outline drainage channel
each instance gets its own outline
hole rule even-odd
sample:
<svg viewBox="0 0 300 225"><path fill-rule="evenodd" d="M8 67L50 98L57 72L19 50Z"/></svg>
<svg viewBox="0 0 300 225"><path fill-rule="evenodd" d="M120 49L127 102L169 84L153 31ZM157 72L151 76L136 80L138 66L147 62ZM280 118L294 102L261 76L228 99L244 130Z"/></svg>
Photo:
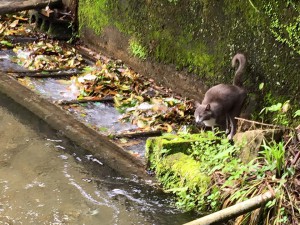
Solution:
<svg viewBox="0 0 300 225"><path fill-rule="evenodd" d="M125 151L120 147L113 143L111 139L105 136L100 134L92 128L87 126L81 122L73 115L59 106L51 103L49 100L22 85L14 78L0 72L0 91L10 97L15 101L28 109L44 120L55 129L58 130L66 136L82 147L96 154L99 159L105 161L110 166L124 175L130 176L133 174L143 177L148 177L144 172L144 163L140 160Z"/></svg>
<svg viewBox="0 0 300 225"><path fill-rule="evenodd" d="M64 76L59 78L54 77L40 78L32 77L33 71L24 71L24 68L10 61L8 55L14 54L10 51L0 51L0 67L10 75L0 72L0 115L3 131L9 131L14 123L10 122L12 116L3 114L3 108L29 127L28 136L23 136L23 128L15 128L19 131L13 137L13 150L8 149L10 141L7 133L1 142L6 143L3 154L5 159L1 161L0 173L11 174L9 179L0 179L0 185L4 199L0 198L0 220L9 223L48 223L63 224L75 222L85 224L93 224L97 223L106 224L182 224L197 216L193 214L182 212L174 207L171 196L165 194L153 187L153 178L147 175L144 170L144 163L141 159L126 152L131 146L126 149L117 145L113 140L98 132L90 124L100 124L113 132L135 128L130 124L118 123L118 113L111 104L111 100L80 103L72 93L67 90L71 81ZM120 138L125 137L135 141L134 148L144 149L145 133L140 136L126 133L119 133ZM24 174L19 177L12 174L19 174L19 168L26 168L21 170ZM10 162L5 162L10 158L8 152L15 153ZM159 135L156 131L145 135ZM28 79L26 84L18 79ZM69 105L73 105L75 100L75 107L70 109ZM10 164L9 171L6 165ZM17 186L11 185L17 182ZM16 197L15 192L20 193ZM24 138L29 141L24 142Z"/></svg>
<svg viewBox="0 0 300 225"><path fill-rule="evenodd" d="M16 62L15 58L29 58L33 55L47 63L39 53L40 50L54 56L60 53L48 51L44 48L25 51L20 47L35 42L39 42L41 36L32 37L24 36L6 36L6 40L17 45L17 48L1 48L0 53L0 94L9 96L9 101L17 103L33 113L59 133L60 137L67 138L85 155L76 156L75 160L82 161L83 158L88 161L87 165L96 164L97 170L96 178L83 180L89 182L95 182L100 185L108 181L101 177L114 177L107 182L113 183L113 188L108 197L113 198L125 197L125 203L132 201L136 203L151 215L151 220L146 219L147 223L130 221L130 224L148 224L148 221L160 221L156 224L180 224L191 219L181 215L193 216L189 214L183 214L169 206L169 201L161 203L160 198L151 186L155 185L156 180L145 172L145 142L148 137L162 135L162 130L144 130L135 124L120 121L122 114L114 106L114 95L98 98L78 98L78 89L75 83L84 73L84 66L97 66L98 58L90 55L91 51L83 48L75 48L82 56L83 65L69 69L55 69L63 67L58 65L48 69L31 69L26 66L19 66L27 62ZM147 207L149 198L145 201L132 196L131 191L135 190L145 196L139 188L135 188L135 183L151 192L149 195L159 200L152 205L156 208L163 208L167 213L164 218L153 218L151 211L158 212ZM170 91L154 85L144 94L147 98L151 96L162 96L175 105L178 100L169 95ZM156 105L145 102L139 105L141 111L150 107L158 107L159 112L167 112L168 108L161 97ZM78 185L74 183L79 192L87 198L91 203L98 203L98 201L91 197ZM36 186L43 189L43 183L34 180L25 187ZM88 215L99 215L98 209L88 209ZM46 47L53 47L53 43L47 43L47 38L40 40L46 42ZM184 111L172 110L168 112L180 115ZM118 217L114 224L129 224L126 222L120 222ZM128 68L118 69L118 73L126 72ZM168 132L173 129L165 122ZM140 78L139 84L145 82L144 78ZM121 180L116 187L114 180ZM64 42L58 42L64 46L69 45ZM50 137L49 142L58 140ZM60 148L65 149L64 145L56 145ZM123 185L131 187L123 190ZM169 217L170 214L177 215L173 218ZM109 58L102 55L104 61ZM68 216L77 217L77 213ZM147 86L154 81L147 81ZM169 198L163 194L162 199ZM62 160L67 159L62 155ZM57 217L56 212L52 216ZM71 46L73 52L75 47ZM0 96L0 101L4 99Z"/></svg>
<svg viewBox="0 0 300 225"><path fill-rule="evenodd" d="M0 51L0 64L2 72L0 76L0 91L8 95L17 102L36 114L56 129L62 132L81 146L98 155L101 159L106 158L110 167L120 170L124 174L130 175L135 174L150 179L145 172L145 142L148 137L161 135L161 131L149 131L143 132L137 126L127 122L120 122L121 114L113 107L113 98L109 97L98 99L77 99L78 94L78 90L74 84L74 77L79 77L82 73L82 68L76 69L29 70L26 68L17 64L11 60L18 54L24 57L31 57L29 52L18 50L16 53L9 49ZM8 36L7 39L16 44L23 45L37 41L34 37ZM86 50L77 48L76 50L82 55L86 66L94 65L97 59L89 54Z"/></svg>
<svg viewBox="0 0 300 225"><path fill-rule="evenodd" d="M115 141L126 151L129 151L140 158L144 159L144 148L142 147L145 143L145 138L152 136L160 136L162 132L158 131L140 132L142 131L134 132L139 128L136 126L129 123L120 122L121 114L113 107L113 98L110 97L98 99L86 99L77 100L78 91L73 83L74 79L69 78L79 75L81 71L77 69L64 70L38 71L26 70L12 62L8 59L15 53L8 51L0 52L2 70L10 74L25 86L29 88L41 96L49 100L53 103L59 105L72 114L79 120L89 126L95 128L100 133L107 136L111 136L115 137ZM133 140L125 143L118 141L122 137L131 139ZM89 56L89 59L85 58L85 61L91 63L91 59ZM84 56L88 56L84 51L80 51Z"/></svg>
<svg viewBox="0 0 300 225"><path fill-rule="evenodd" d="M101 224L106 225L117 224L121 225L138 224L183 224L196 216L189 213L184 213L173 207L172 199L167 195L142 183L135 177L127 178L106 166L103 162L94 155L74 144L61 133L53 129L46 123L24 107L17 104L11 99L5 95L0 93L0 159L0 223L7 224Z"/></svg>

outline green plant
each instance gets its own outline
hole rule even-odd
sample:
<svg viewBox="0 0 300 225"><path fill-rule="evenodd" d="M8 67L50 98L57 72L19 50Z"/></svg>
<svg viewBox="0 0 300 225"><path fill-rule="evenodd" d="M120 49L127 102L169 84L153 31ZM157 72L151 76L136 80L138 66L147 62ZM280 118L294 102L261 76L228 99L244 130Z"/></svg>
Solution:
<svg viewBox="0 0 300 225"><path fill-rule="evenodd" d="M226 185L235 183L235 181L240 179L248 168L242 164L240 159L236 157L239 151L241 146L236 146L231 144L227 138L218 137L212 132L206 132L200 137L198 141L193 144L192 145L189 152L192 157L198 161L201 166L200 170L203 174L207 174L213 177L216 176L224 176L228 182L226 182ZM206 196L202 196L197 199L199 205L206 206L205 208L210 209L214 211L220 209L222 200L224 196L220 188L220 184L212 183L211 187Z"/></svg>
<svg viewBox="0 0 300 225"><path fill-rule="evenodd" d="M10 42L5 40L1 40L0 42L0 46L1 45L8 47L13 47L14 45Z"/></svg>
<svg viewBox="0 0 300 225"><path fill-rule="evenodd" d="M212 189L211 193L207 198L207 200L209 204L213 211L214 211L218 210L221 206L220 195L221 194L219 188L218 189L215 185Z"/></svg>
<svg viewBox="0 0 300 225"><path fill-rule="evenodd" d="M168 2L173 3L176 5L177 4L179 0L168 0Z"/></svg>
<svg viewBox="0 0 300 225"><path fill-rule="evenodd" d="M129 44L129 50L132 54L132 55L141 59L144 60L147 58L147 52L146 48L141 45L136 39L130 39Z"/></svg>
<svg viewBox="0 0 300 225"><path fill-rule="evenodd" d="M280 102L263 108L260 113L259 113L262 119L269 118L271 118L271 122L279 125L283 125L286 126L290 124L287 113L289 111L290 107L290 102L289 100L281 104Z"/></svg>
<svg viewBox="0 0 300 225"><path fill-rule="evenodd" d="M177 156L173 155L175 149L169 149L165 144L161 154L162 158L157 160L154 169L166 191L174 193L177 198L177 206L186 210L209 211L216 211L224 207L227 207L255 196L262 194L271 189L276 193L276 198L272 201L268 202L262 211L263 215L259 224L265 225L270 224L291 224L298 220L300 211L297 211L299 207L294 195L297 185L290 185L291 181L295 180L295 169L286 162L289 158L287 154L284 142L264 141L258 156L248 163L243 163L238 156L240 151L243 146L237 146L233 145L219 133L217 135L212 132L203 132L197 135L197 139L193 141L185 152L186 154L176 152ZM253 225L257 214L251 212L242 216L239 225ZM167 140L187 139L191 139L191 134L180 134L180 136L173 135ZM165 157L171 157L173 160L165 160Z"/></svg>
<svg viewBox="0 0 300 225"><path fill-rule="evenodd" d="M297 110L294 114L293 118L295 118L300 116L300 110Z"/></svg>
<svg viewBox="0 0 300 225"><path fill-rule="evenodd" d="M270 1L264 5L262 11L269 17L270 21L270 25L269 29L277 41L287 45L292 49L299 54L300 52L300 38L299 34L300 26L300 16L294 16L289 19L289 15L299 15L299 2L291 0L285 1ZM284 3L284 6L287 10L288 13L283 13L280 9Z"/></svg>
<svg viewBox="0 0 300 225"><path fill-rule="evenodd" d="M262 146L263 150L260 153L265 161L265 168L268 168L270 171L275 170L276 170L276 177L281 177L284 172L285 154L284 142L275 143L274 141L270 143L266 143L266 142L264 139L263 142Z"/></svg>
<svg viewBox="0 0 300 225"><path fill-rule="evenodd" d="M255 119L260 119L264 122L270 123L274 123L278 125L289 126L290 126L294 124L298 122L294 120L292 119L300 116L300 110L296 110L293 114L293 112L298 105L296 104L298 103L293 102L294 104L292 105L290 100L283 99L281 95L276 97L270 92L264 93L265 83L260 83L258 87L258 88L262 93L264 97L263 102L266 106L262 108L258 115L253 115L254 120Z"/></svg>

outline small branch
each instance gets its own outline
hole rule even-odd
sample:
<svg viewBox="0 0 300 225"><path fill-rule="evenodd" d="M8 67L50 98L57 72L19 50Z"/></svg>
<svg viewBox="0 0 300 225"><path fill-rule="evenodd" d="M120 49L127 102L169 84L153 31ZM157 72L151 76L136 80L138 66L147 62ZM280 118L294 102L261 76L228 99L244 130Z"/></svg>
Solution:
<svg viewBox="0 0 300 225"><path fill-rule="evenodd" d="M245 122L251 123L253 124L257 124L259 125L272 127L277 128L286 129L286 127L281 126L277 125L269 124L264 123L251 120L244 119L244 118L235 117L235 119Z"/></svg>
<svg viewBox="0 0 300 225"><path fill-rule="evenodd" d="M115 138L129 138L146 137L150 137L161 136L162 134L162 132L160 131L149 131L145 132L134 132L118 134L113 136Z"/></svg>
<svg viewBox="0 0 300 225"><path fill-rule="evenodd" d="M0 70L0 72L7 73L29 73L27 74L36 73L44 73L59 72L64 70L61 69L45 70L41 69L43 70L26 70L28 69L16 70L10 69L8 70ZM71 71L71 70L75 72L76 71L78 70L74 69L68 69L65 71Z"/></svg>
<svg viewBox="0 0 300 225"><path fill-rule="evenodd" d="M256 196L250 199L232 206L211 214L198 219L187 223L184 225L207 225L218 224L221 222L227 221L233 218L235 218L246 213L256 209L264 205L269 201L275 198L275 195L270 191L269 191L261 195L257 196Z"/></svg>
<svg viewBox="0 0 300 225"><path fill-rule="evenodd" d="M298 151L296 155L293 160L292 159L291 165L296 165L296 164L300 157L300 151Z"/></svg>
<svg viewBox="0 0 300 225"><path fill-rule="evenodd" d="M285 143L284 147L286 150L287 147L293 139L295 137L291 136L287 142Z"/></svg>
<svg viewBox="0 0 300 225"><path fill-rule="evenodd" d="M7 40L13 43L24 43L37 41L40 38L36 37L33 37L21 36L7 35L9 36L5 36L5 40Z"/></svg>
<svg viewBox="0 0 300 225"><path fill-rule="evenodd" d="M7 73L18 73L13 77L18 78L30 77L35 78L52 78L65 77L69 77L77 75L80 73L82 73L82 71L78 70L67 70L49 71L46 70L42 71L11 71Z"/></svg>
<svg viewBox="0 0 300 225"><path fill-rule="evenodd" d="M113 102L114 100L114 98L110 96L102 98L85 99L66 100L60 100L56 101L57 104L62 105L67 105L76 104L92 102Z"/></svg>

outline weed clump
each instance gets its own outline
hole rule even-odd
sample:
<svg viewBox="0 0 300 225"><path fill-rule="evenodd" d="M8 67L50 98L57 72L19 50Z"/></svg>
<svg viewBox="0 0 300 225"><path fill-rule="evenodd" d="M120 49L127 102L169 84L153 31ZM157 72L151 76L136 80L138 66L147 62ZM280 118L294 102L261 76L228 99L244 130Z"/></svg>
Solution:
<svg viewBox="0 0 300 225"><path fill-rule="evenodd" d="M177 199L177 205L186 210L195 210L199 212L211 212L219 210L264 193L271 190L276 194L276 198L261 208L242 216L235 220L235 224L253 224L258 221L262 224L297 224L300 217L299 212L299 201L297 201L297 189L300 185L297 174L297 168L293 157L294 153L289 146L282 141L278 143L274 141L263 141L258 156L247 163L242 162L239 156L242 146L233 145L225 138L218 136L211 132L202 132L189 146L180 153L170 154L172 150L165 149L171 144L160 146L162 153L160 157L152 158L151 166L155 171L158 178L167 192L171 192L175 194ZM188 138L193 139L191 134L186 134ZM186 139L184 134L180 134L182 139Z"/></svg>

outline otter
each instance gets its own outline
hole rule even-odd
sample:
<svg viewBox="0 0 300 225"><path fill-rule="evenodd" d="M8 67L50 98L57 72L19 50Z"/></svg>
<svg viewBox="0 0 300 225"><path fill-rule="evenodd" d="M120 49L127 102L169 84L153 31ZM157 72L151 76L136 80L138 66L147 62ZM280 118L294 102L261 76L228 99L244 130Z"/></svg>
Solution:
<svg viewBox="0 0 300 225"><path fill-rule="evenodd" d="M219 84L210 88L205 94L204 98L201 104L198 102L196 102L196 109L194 113L196 123L204 123L205 126L214 128L215 126L219 126L221 130L226 130L226 133L229 133L228 139L232 140L232 139L236 132L237 126L237 122L235 119L235 117L239 116L247 94L243 87L242 76L244 72L246 64L246 58L243 54L237 53L232 59L232 67L236 67L237 63L239 64L234 77L233 81L233 85L229 84Z"/></svg>

